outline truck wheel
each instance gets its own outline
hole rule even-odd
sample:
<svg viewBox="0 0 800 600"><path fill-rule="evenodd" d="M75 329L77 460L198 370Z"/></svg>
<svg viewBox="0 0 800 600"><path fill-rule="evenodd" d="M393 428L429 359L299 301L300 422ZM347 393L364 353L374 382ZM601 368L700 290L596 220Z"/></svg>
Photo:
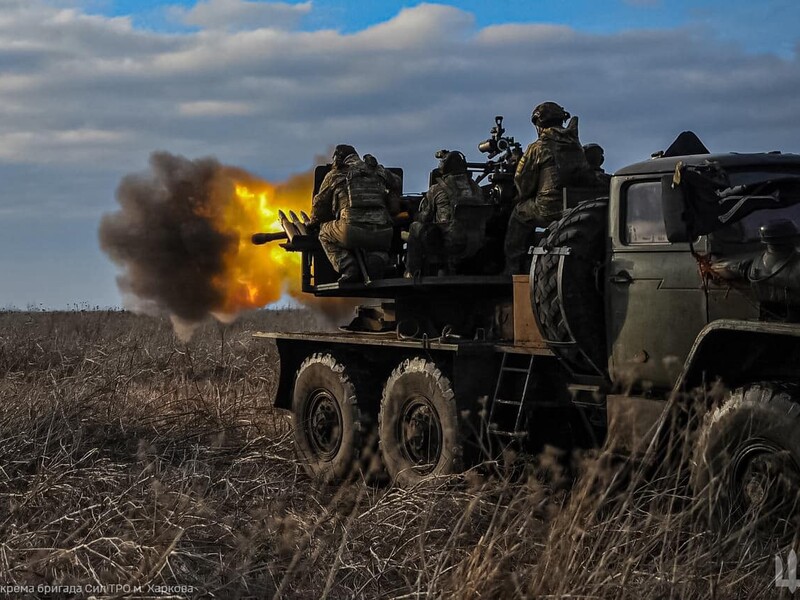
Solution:
<svg viewBox="0 0 800 600"><path fill-rule="evenodd" d="M419 358L406 360L395 369L385 384L379 416L379 437L384 465L388 473L401 488L411 486L428 477L458 473L462 470L463 447L454 394L450 382L432 362Z"/></svg>
<svg viewBox="0 0 800 600"><path fill-rule="evenodd" d="M308 475L329 482L344 479L352 474L361 448L361 422L355 387L342 363L329 354L314 354L304 360L296 374L292 402L292 408L294 424L293 430L296 453Z"/></svg>
<svg viewBox="0 0 800 600"><path fill-rule="evenodd" d="M753 528L756 534L773 537L792 536L800 523L800 407L798 403L800 387L791 384L757 383L735 390L724 404L707 415L699 436L692 462L691 483L696 498L707 501L710 524L717 530Z"/></svg>
<svg viewBox="0 0 800 600"><path fill-rule="evenodd" d="M604 299L599 276L605 254L608 202L606 198L581 203L566 213L540 245L546 248L569 248L571 254L562 261L557 253L535 256L531 268L531 300L537 322L546 339L557 343L550 349L579 372L595 374L606 369ZM575 340L583 353L573 346L563 344Z"/></svg>

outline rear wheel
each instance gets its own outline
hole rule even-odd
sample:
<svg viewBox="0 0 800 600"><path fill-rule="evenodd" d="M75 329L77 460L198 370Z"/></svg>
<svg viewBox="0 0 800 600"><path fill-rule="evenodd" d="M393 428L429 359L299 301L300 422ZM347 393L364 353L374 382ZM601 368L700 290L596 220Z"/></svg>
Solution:
<svg viewBox="0 0 800 600"><path fill-rule="evenodd" d="M692 463L692 487L696 496L707 502L707 511L711 524L719 530L752 529L756 534L772 537L793 536L800 524L800 411L798 386L778 383L759 383L736 389L724 404L708 414L700 434Z"/></svg>
<svg viewBox="0 0 800 600"><path fill-rule="evenodd" d="M380 444L385 468L394 481L401 486L410 486L428 477L458 473L462 470L463 444L460 433L455 399L450 381L434 363L420 358L414 358L405 361L393 371L384 388L379 417Z"/></svg>
<svg viewBox="0 0 800 600"><path fill-rule="evenodd" d="M314 354L303 361L296 375L292 403L295 448L299 459L309 476L327 481L336 481L350 476L353 472L361 450L361 417L357 402L356 389L344 365L330 354Z"/></svg>

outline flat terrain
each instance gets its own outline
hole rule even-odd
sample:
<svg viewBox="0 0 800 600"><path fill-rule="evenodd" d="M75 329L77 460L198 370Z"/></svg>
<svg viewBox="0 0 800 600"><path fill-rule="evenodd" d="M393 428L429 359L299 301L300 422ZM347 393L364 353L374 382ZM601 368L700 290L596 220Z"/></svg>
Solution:
<svg viewBox="0 0 800 600"><path fill-rule="evenodd" d="M179 597L388 598L742 598L779 597L773 585L775 549L741 537L720 538L707 532L701 507L681 495L674 476L646 483L637 480L636 468L607 456L579 456L583 477L576 483L564 475L552 454L537 458L511 479L480 468L463 476L408 490L355 482L333 488L306 479L292 456L289 420L271 408L279 357L270 342L250 338L253 330L320 328L325 324L306 311L260 311L225 327L212 322L201 327L189 343L179 342L166 321L116 312L36 313L0 312L0 585L139 586L157 598L177 590ZM608 485L623 472L630 485Z"/></svg>

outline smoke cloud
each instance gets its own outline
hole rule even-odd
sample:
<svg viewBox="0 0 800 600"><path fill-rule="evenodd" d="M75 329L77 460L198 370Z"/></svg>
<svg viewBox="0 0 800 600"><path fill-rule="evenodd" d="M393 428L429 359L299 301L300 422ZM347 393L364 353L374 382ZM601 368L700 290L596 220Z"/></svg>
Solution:
<svg viewBox="0 0 800 600"><path fill-rule="evenodd" d="M189 323L200 321L224 302L224 292L213 283L225 270L224 258L238 243L237 236L231 232L219 231L214 222L232 191L221 185L222 164L212 158L191 160L164 152L156 152L150 156L150 172L125 176L117 189L117 199L121 207L120 211L103 216L99 230L100 246L124 272L118 277L118 284L128 307L141 312L166 312L178 322Z"/></svg>
<svg viewBox="0 0 800 600"><path fill-rule="evenodd" d="M209 316L226 323L232 322L241 311L265 306L288 294L332 320L352 312L355 302L349 299L317 299L300 291L300 254L285 252L279 245L253 246L250 241L251 234L261 231L280 231L279 209L300 211L309 209L313 187L313 171L296 174L281 183L269 183L240 168L222 164L214 158L192 160L165 152L156 152L151 155L147 172L127 175L119 184L116 196L121 209L102 218L99 230L100 247L122 271L117 280L126 308L145 314L168 315L180 339L188 339L198 324Z"/></svg>

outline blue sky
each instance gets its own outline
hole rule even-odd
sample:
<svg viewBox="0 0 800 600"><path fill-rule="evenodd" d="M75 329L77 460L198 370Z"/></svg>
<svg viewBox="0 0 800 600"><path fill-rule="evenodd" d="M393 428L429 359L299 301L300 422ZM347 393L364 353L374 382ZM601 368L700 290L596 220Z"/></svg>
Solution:
<svg viewBox="0 0 800 600"><path fill-rule="evenodd" d="M642 0L523 0L442 2L431 4L378 0L284 3L241 0L171 0L0 0L0 299L0 307L34 305L61 308L77 304L120 305L114 266L99 249L96 232L102 215L116 209L115 189L123 175L145 169L151 151L164 150L194 158L211 155L276 182L309 169L337 143L348 142L407 172L407 191L423 190L436 148L457 148L478 160L475 144L486 137L496 114L505 114L508 132L524 144L531 142L530 108L544 100L556 100L581 118L581 140L603 144L609 171L664 149L681 130L693 128L713 151L800 151L800 1Z"/></svg>
<svg viewBox="0 0 800 600"><path fill-rule="evenodd" d="M439 3L458 7L473 14L478 26L512 23L542 23L561 24L594 33L610 33L639 28L656 28L699 27L708 34L755 52L771 52L783 55L791 55L797 44L797 32L800 27L800 4L795 0L766 0L757 2L742 0L503 0L495 3L485 0L443 1ZM302 29L332 28L344 32L353 32L388 20L401 10L422 3L396 0L313 0L314 10L301 24ZM98 13L115 16L132 16L138 25L165 31L182 31L187 29L168 17L168 7L179 5L189 7L195 4L195 0L95 0L94 9ZM299 4L296 0L287 3Z"/></svg>

